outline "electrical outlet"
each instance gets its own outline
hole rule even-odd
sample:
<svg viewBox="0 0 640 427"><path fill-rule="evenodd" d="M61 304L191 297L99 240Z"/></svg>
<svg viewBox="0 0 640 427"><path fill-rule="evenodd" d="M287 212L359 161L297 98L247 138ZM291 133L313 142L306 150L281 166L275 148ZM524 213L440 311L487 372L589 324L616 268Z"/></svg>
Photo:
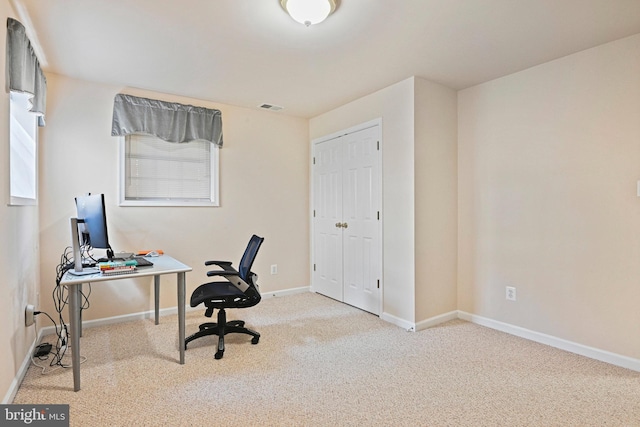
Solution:
<svg viewBox="0 0 640 427"><path fill-rule="evenodd" d="M35 310L35 306L30 304L26 306L25 311L25 326L27 327L33 325L35 322L34 314Z"/></svg>
<svg viewBox="0 0 640 427"><path fill-rule="evenodd" d="M506 299L512 301L516 301L516 289L515 287L507 286L506 289Z"/></svg>
<svg viewBox="0 0 640 427"><path fill-rule="evenodd" d="M277 264L273 264L275 265L271 265L271 274L274 275L278 273L278 268Z"/></svg>

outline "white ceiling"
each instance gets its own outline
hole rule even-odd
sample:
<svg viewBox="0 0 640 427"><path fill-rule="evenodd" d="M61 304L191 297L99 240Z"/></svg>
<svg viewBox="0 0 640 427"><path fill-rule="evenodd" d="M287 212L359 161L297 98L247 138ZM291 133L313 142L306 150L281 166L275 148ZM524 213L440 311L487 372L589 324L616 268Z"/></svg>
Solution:
<svg viewBox="0 0 640 427"><path fill-rule="evenodd" d="M303 117L312 117L414 75L457 89L468 87L617 39L640 33L640 0L341 0L335 13L321 24L307 28L291 19L282 9L279 0L11 0L19 19L25 24L45 71L85 80L140 88L251 108L265 102L285 107L281 113Z"/></svg>

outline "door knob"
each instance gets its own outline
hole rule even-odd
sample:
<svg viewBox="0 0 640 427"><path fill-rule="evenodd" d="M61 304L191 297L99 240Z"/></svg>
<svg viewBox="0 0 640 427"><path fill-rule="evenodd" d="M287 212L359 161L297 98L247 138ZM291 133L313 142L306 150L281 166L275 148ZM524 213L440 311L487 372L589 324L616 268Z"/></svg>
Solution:
<svg viewBox="0 0 640 427"><path fill-rule="evenodd" d="M345 221L343 224L342 222L342 227L346 229L347 227L348 229L348 225Z"/></svg>

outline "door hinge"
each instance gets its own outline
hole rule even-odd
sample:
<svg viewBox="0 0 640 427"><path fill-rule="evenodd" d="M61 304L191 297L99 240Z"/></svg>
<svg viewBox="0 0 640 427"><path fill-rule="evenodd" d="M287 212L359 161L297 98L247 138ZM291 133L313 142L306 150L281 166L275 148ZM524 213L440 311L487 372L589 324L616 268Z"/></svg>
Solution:
<svg viewBox="0 0 640 427"><path fill-rule="evenodd" d="M316 211L314 208L313 213L313 217L316 217Z"/></svg>
<svg viewBox="0 0 640 427"><path fill-rule="evenodd" d="M377 287L379 290L380 286L380 281L378 278L377 283Z"/></svg>
<svg viewBox="0 0 640 427"><path fill-rule="evenodd" d="M316 265L314 262L313 269L315 272L316 270Z"/></svg>
<svg viewBox="0 0 640 427"><path fill-rule="evenodd" d="M377 149L379 152L380 148L380 141L377 141Z"/></svg>
<svg viewBox="0 0 640 427"><path fill-rule="evenodd" d="M377 220L380 220L380 211L377 211Z"/></svg>
<svg viewBox="0 0 640 427"><path fill-rule="evenodd" d="M316 164L316 160L314 156L313 158L313 164L315 165Z"/></svg>

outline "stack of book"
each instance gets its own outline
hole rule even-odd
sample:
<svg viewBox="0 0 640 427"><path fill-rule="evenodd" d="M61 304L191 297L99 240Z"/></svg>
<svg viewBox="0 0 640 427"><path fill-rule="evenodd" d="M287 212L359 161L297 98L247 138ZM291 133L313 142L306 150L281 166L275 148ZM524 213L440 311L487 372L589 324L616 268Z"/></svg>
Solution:
<svg viewBox="0 0 640 427"><path fill-rule="evenodd" d="M107 276L127 274L134 273L136 270L137 261L133 260L127 261L119 261L103 262L98 264L101 274Z"/></svg>

